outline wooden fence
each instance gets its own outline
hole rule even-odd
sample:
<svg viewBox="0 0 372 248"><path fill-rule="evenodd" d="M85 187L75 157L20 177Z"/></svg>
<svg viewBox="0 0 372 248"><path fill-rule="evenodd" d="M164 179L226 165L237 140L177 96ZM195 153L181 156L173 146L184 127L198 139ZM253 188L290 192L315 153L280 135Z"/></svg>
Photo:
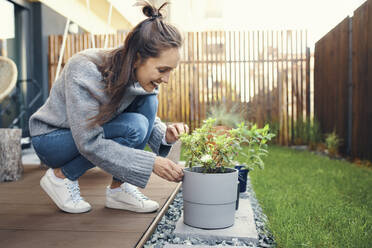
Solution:
<svg viewBox="0 0 372 248"><path fill-rule="evenodd" d="M319 119L323 132L331 132L334 128L343 140L342 152L351 156L371 160L372 158L372 131L371 127L372 123L372 71L367 68L372 68L372 0L368 0L354 12L354 17L345 19L317 43L315 47L314 102L314 106L315 116Z"/></svg>
<svg viewBox="0 0 372 248"><path fill-rule="evenodd" d="M346 147L348 140L348 112L349 104L348 100L349 66L349 18L346 18L329 33L316 43L314 58L314 113L320 124L322 131L328 133L337 130L337 134L343 139L343 144L341 148L342 153L346 153Z"/></svg>
<svg viewBox="0 0 372 248"><path fill-rule="evenodd" d="M307 47L307 31L299 31L217 31L188 33L184 34L184 45L181 51L181 61L178 68L172 73L170 82L160 86L158 115L165 121L176 121L188 123L191 128L198 127L206 117L211 106L224 105L231 109L235 105L246 119L257 123L261 126L267 122L279 124L279 143L284 144L290 144L293 140L293 130L294 122L299 118L305 119L310 117L310 103L309 54ZM91 47L90 35L84 34L82 35L69 35L67 41L63 63L64 64L70 56L81 50ZM58 55L62 40L62 36L50 36L49 41L50 53L49 57L50 75L50 82L54 82L54 77L58 59ZM110 47L114 47L123 43L125 34L110 35ZM103 47L104 36L96 36L96 47Z"/></svg>

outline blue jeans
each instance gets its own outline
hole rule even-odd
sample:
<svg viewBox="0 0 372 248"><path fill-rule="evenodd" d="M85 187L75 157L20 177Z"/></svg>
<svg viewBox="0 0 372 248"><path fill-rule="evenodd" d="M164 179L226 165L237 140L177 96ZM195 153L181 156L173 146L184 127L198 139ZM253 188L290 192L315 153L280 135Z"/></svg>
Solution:
<svg viewBox="0 0 372 248"><path fill-rule="evenodd" d="M125 146L138 149L144 149L150 137L155 119L158 105L158 100L156 95L147 95L143 96L137 96L133 102L119 115L112 120L103 125L104 139L111 139ZM32 143L37 155L43 163L52 168L60 168L65 176L72 181L76 180L88 170L96 166L79 153L71 133L70 129L60 129L49 133L32 137ZM113 180L121 181L115 178Z"/></svg>

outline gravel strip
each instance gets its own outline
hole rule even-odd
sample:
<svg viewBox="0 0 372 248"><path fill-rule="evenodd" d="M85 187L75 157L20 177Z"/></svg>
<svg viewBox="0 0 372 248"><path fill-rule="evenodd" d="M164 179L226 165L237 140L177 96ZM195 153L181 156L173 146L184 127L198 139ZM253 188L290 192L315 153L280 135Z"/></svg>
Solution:
<svg viewBox="0 0 372 248"><path fill-rule="evenodd" d="M209 241L198 238L182 239L173 234L177 221L181 216L183 208L182 188L178 193L166 213L158 224L156 229L144 246L144 248L161 248L166 244L202 245L207 245L212 246L216 245L223 246L235 246L258 247L275 247L275 242L273 236L266 226L267 218L260 207L253 191L249 177L248 176L247 185L247 192L239 194L241 199L249 198L252 205L253 212L259 239L258 243L255 243L243 241L236 238L228 241Z"/></svg>

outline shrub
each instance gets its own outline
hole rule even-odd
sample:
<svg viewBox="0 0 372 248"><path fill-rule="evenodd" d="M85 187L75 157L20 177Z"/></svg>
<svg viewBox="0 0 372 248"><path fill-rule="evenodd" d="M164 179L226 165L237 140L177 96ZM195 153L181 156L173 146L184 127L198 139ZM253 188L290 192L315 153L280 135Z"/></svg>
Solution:
<svg viewBox="0 0 372 248"><path fill-rule="evenodd" d="M322 140L322 135L319 122L318 121L315 117L310 123L309 128L309 133L308 131L309 137L309 146L310 150L315 150L317 146L317 144L321 142Z"/></svg>
<svg viewBox="0 0 372 248"><path fill-rule="evenodd" d="M309 140L309 136L310 126L311 121L309 120L304 121L301 115L295 122L294 120L294 125L293 129L294 131L294 138L293 136L294 143L295 145L299 145L308 144Z"/></svg>
<svg viewBox="0 0 372 248"><path fill-rule="evenodd" d="M328 152L330 156L334 156L338 154L338 150L340 145L342 141L338 136L335 130L331 133L326 134L326 136L325 143L328 150Z"/></svg>
<svg viewBox="0 0 372 248"><path fill-rule="evenodd" d="M241 144L247 144L249 148L247 153L241 153L246 160L247 167L252 168L256 166L263 166L262 156L266 155L267 151L266 149L267 143L274 135L269 132L269 127L267 124L263 129L258 129L256 125L251 126L247 125L243 122L237 125L237 127L226 131L222 134L216 132L213 126L217 120L208 118L201 127L196 129L190 134L183 133L180 138L185 148L186 164L187 167L200 166L203 173L223 173L226 167L233 167L236 163L236 159L242 150Z"/></svg>
<svg viewBox="0 0 372 248"><path fill-rule="evenodd" d="M215 125L219 125L226 126L232 128L238 127L236 126L243 121L243 119L242 115L238 109L239 106L236 103L229 111L226 106L221 104L219 104L213 106L209 108L207 115L208 118L215 119Z"/></svg>

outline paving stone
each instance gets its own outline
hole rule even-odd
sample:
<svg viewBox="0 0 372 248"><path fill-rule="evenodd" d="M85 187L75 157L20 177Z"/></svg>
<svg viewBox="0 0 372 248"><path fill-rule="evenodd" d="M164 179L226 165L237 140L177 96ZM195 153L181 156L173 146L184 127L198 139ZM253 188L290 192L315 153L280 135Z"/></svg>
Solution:
<svg viewBox="0 0 372 248"><path fill-rule="evenodd" d="M201 238L207 240L230 240L233 238L237 238L240 240L251 242L258 242L258 235L254 219L253 210L249 199L244 199L240 198L239 203L239 208L235 214L235 222L233 226L228 228L213 230L200 229L183 224L183 216L178 220L174 234L178 237L184 239L197 238Z"/></svg>

